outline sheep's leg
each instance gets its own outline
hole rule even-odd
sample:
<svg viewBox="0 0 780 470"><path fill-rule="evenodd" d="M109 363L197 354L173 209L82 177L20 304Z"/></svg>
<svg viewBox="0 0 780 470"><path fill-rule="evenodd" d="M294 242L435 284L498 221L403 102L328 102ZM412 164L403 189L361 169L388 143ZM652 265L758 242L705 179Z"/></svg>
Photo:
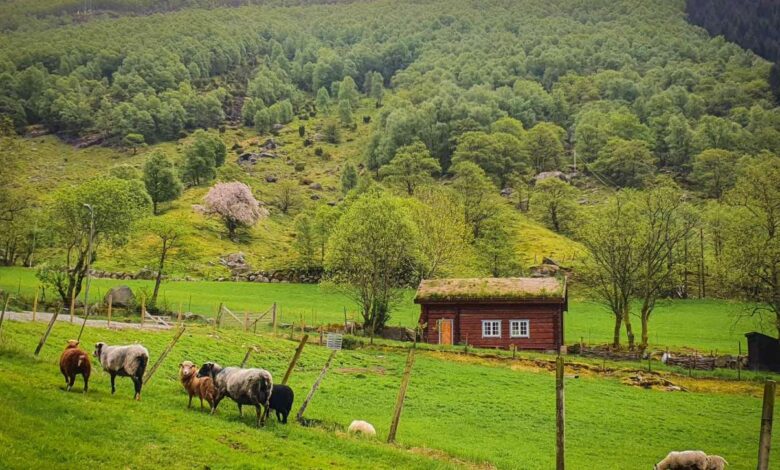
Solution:
<svg viewBox="0 0 780 470"><path fill-rule="evenodd" d="M84 380L84 393L87 393L88 391L88 384L89 376L86 374L82 373L82 376Z"/></svg>
<svg viewBox="0 0 780 470"><path fill-rule="evenodd" d="M115 394L115 383L116 373L112 372L110 372L111 389L111 393L112 395Z"/></svg>
<svg viewBox="0 0 780 470"><path fill-rule="evenodd" d="M192 404L192 400L193 396L192 394L189 394L188 408L191 408Z"/></svg>
<svg viewBox="0 0 780 470"><path fill-rule="evenodd" d="M215 414L217 407L219 403L222 399L222 396L218 395L214 398L212 405L211 403L211 410L210 414Z"/></svg>
<svg viewBox="0 0 780 470"><path fill-rule="evenodd" d="M242 406L239 402L238 407L239 413L239 417L242 418L243 416Z"/></svg>
<svg viewBox="0 0 780 470"><path fill-rule="evenodd" d="M264 419L265 413L263 409L262 409L260 405L255 405L257 417L257 427L261 427L264 423Z"/></svg>
<svg viewBox="0 0 780 470"><path fill-rule="evenodd" d="M200 401L200 405L201 411L204 407L203 400L203 397L201 396L199 396Z"/></svg>
<svg viewBox="0 0 780 470"><path fill-rule="evenodd" d="M142 378L140 377L134 376L132 377L135 387L135 400L140 401L141 399Z"/></svg>
<svg viewBox="0 0 780 470"><path fill-rule="evenodd" d="M73 374L69 376L66 390L70 392L75 382L75 374Z"/></svg>

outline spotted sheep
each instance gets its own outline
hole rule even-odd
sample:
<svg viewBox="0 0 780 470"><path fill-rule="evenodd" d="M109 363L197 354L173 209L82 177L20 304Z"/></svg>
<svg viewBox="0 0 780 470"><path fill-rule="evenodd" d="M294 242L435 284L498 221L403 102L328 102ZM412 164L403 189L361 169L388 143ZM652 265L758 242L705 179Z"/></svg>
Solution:
<svg viewBox="0 0 780 470"><path fill-rule="evenodd" d="M219 402L225 397L229 397L237 403L239 408L239 414L242 415L242 405L255 405L257 416L257 427L261 426L264 422L269 410L273 387L272 375L264 369L254 368L224 367L212 362L207 362L200 368L197 377L211 377L217 392L210 413L215 413Z"/></svg>

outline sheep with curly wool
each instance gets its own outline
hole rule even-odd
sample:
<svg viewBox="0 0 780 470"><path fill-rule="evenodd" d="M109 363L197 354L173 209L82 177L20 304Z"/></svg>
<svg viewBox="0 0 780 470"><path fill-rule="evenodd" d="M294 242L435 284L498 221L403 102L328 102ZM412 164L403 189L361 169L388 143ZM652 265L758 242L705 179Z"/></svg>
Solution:
<svg viewBox="0 0 780 470"><path fill-rule="evenodd" d="M149 354L147 349L141 345L110 346L103 342L98 342L95 346L94 356L98 359L103 369L110 374L112 395L115 393L115 380L116 376L132 378L135 388L135 399L140 400L144 374L149 360Z"/></svg>
<svg viewBox="0 0 780 470"><path fill-rule="evenodd" d="M211 408L211 414L215 412L220 401L227 396L238 404L239 413L242 417L242 405L255 405L257 416L257 426L264 424L268 412L273 389L273 382L272 375L267 370L256 368L223 367L216 363L206 362L198 372L197 377L209 377L213 380L216 391L216 395Z"/></svg>
<svg viewBox="0 0 780 470"><path fill-rule="evenodd" d="M89 356L87 352L79 348L79 340L69 340L60 358L60 369L65 379L67 392L71 390L74 384L77 375L82 375L84 382L84 393L88 392L88 383L91 372L91 364Z"/></svg>
<svg viewBox="0 0 780 470"><path fill-rule="evenodd" d="M353 420L350 424L348 428L348 432L355 434L362 434L368 436L375 436L376 434L375 428L369 423L365 421L361 420Z"/></svg>
<svg viewBox="0 0 780 470"><path fill-rule="evenodd" d="M675 451L670 452L666 457L654 466L654 470L707 470L708 467L707 454L701 451L688 450L679 452Z"/></svg>

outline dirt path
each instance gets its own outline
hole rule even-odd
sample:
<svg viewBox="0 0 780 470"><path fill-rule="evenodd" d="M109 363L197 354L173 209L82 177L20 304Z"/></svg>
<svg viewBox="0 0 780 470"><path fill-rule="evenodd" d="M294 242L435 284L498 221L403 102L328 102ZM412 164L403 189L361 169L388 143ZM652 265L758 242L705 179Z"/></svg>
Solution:
<svg viewBox="0 0 780 470"><path fill-rule="evenodd" d="M112 321L110 327L117 330L126 329L164 330L173 328L169 325L162 325L148 320L143 326L139 323L129 323ZM27 322L32 321L32 312L6 312L6 319ZM87 319L86 325L92 327L109 328L108 323L107 320L99 320ZM53 314L45 312L39 312L36 316L36 321L46 323L50 321ZM70 322L70 315L66 314L60 314L56 320L60 322ZM83 322L83 318L78 316L74 316L73 324L79 325Z"/></svg>

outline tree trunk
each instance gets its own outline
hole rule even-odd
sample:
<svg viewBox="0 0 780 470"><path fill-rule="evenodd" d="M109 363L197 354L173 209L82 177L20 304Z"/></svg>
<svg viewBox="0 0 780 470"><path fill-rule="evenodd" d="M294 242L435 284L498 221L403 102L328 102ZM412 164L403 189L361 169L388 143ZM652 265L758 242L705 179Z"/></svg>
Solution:
<svg viewBox="0 0 780 470"><path fill-rule="evenodd" d="M613 334L613 348L619 348L620 344L620 333L622 322L622 316L619 314L615 314L615 320Z"/></svg>
<svg viewBox="0 0 780 470"><path fill-rule="evenodd" d="M150 301L150 306L156 308L156 303L163 273L164 265L168 247L166 239L163 242L159 264L152 297Z"/></svg>
<svg viewBox="0 0 780 470"><path fill-rule="evenodd" d="M631 322L630 315L630 309L627 307L625 307L623 313L623 323L625 324L626 328L628 342L629 350L633 350L635 346L635 339Z"/></svg>
<svg viewBox="0 0 780 470"><path fill-rule="evenodd" d="M153 215L157 215L158 213L158 202L153 200Z"/></svg>
<svg viewBox="0 0 780 470"><path fill-rule="evenodd" d="M649 324L649 317L650 313L643 305L641 315L641 348L645 349L648 345L649 339L649 334L648 330Z"/></svg>

